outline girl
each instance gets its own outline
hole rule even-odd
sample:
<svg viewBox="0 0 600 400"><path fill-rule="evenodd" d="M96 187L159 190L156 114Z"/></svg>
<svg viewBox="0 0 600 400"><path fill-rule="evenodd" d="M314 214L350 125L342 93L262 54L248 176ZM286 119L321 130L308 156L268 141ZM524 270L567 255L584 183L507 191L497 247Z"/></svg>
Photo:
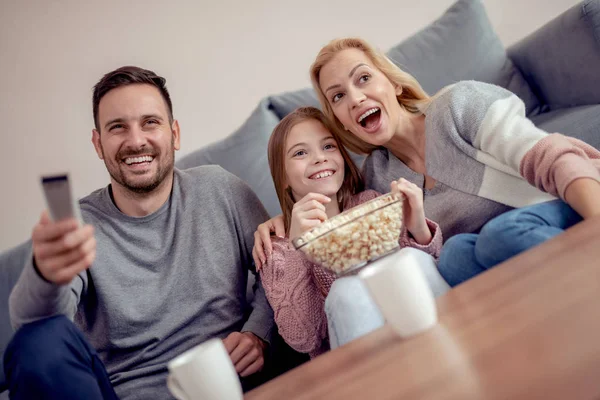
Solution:
<svg viewBox="0 0 600 400"><path fill-rule="evenodd" d="M281 207L286 237L273 239L273 251L259 270L266 295L273 309L280 334L290 346L313 357L332 347L349 341L382 325L384 321L357 277L341 278L333 285L335 276L307 260L301 252L294 249L290 240L345 210L374 198L380 194L372 190L365 191L361 174L331 128L325 116L317 108L307 107L298 109L284 118L276 127L269 141L268 154L270 168ZM449 288L437 272L434 259L438 257L442 239L438 225L424 218L421 189L403 179L391 183L391 191L404 194L404 227L399 240L404 250L416 253L435 294L440 294ZM329 319L330 336L327 329Z"/></svg>

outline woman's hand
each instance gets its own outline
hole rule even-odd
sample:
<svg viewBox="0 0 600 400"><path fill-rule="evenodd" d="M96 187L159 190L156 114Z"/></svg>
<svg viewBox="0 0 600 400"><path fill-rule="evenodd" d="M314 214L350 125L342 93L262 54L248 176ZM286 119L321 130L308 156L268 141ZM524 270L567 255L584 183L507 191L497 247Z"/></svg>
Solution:
<svg viewBox="0 0 600 400"><path fill-rule="evenodd" d="M403 220L407 229L418 243L422 245L426 245L431 242L432 237L431 232L426 222L423 204L423 191L416 185L403 178L398 179L400 180L391 182L391 189L392 193L400 194L404 194L403 213Z"/></svg>
<svg viewBox="0 0 600 400"><path fill-rule="evenodd" d="M271 233L275 233L276 237L285 238L284 220L282 215L278 215L259 225L254 234L255 241L253 246L252 255L258 272L266 261L266 256L265 251L269 256L272 251Z"/></svg>
<svg viewBox="0 0 600 400"><path fill-rule="evenodd" d="M294 204L292 211L289 234L290 241L318 225L327 219L325 204L329 203L331 199L324 195L316 193L310 193Z"/></svg>

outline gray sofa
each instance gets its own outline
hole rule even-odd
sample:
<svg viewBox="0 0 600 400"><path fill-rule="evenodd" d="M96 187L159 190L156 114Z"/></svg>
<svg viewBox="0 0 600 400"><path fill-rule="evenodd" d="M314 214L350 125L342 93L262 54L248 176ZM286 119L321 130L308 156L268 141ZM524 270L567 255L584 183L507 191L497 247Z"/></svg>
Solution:
<svg viewBox="0 0 600 400"><path fill-rule="evenodd" d="M436 21L388 51L392 60L415 76L430 94L448 84L462 80L471 79L494 83L507 88L522 98L526 105L528 115L538 127L550 132L559 132L582 139L600 149L600 0L586 0L565 12L535 32L506 50L493 30L480 0L459 0ZM177 167L185 168L206 164L219 164L248 183L257 194L271 215L277 215L280 211L268 168L266 147L270 133L281 118L298 106L318 104L313 90L307 89L267 97L262 100L244 124L234 133L221 141L196 151L178 160ZM8 296L24 264L24 259L30 255L30 243L25 243L0 255L0 356L12 334L7 310ZM3 369L0 365L0 393L4 388ZM0 394L0 399L7 394Z"/></svg>

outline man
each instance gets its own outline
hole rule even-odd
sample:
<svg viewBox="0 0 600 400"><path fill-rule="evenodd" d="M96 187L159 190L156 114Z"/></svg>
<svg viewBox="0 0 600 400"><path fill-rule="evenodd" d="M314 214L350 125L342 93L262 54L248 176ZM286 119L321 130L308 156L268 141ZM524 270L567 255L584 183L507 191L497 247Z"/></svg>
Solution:
<svg viewBox="0 0 600 400"><path fill-rule="evenodd" d="M238 373L243 379L261 370L274 321L260 282L255 285L254 299L250 305L246 299L246 289L255 227L267 218L266 212L253 192L240 180L216 166L204 166L184 171L174 169L174 152L180 146L180 128L172 113L172 104L163 78L150 71L135 67L123 67L105 75L94 88L93 105L95 127L91 137L98 157L103 160L110 175L110 185L94 192L80 201L85 226L79 226L74 219L52 222L45 211L32 232L33 253L11 295L10 309L13 326L19 329L6 351L5 366L12 399L98 399L102 398L147 399L172 398L166 387L166 363L184 351L212 337L222 338Z"/></svg>

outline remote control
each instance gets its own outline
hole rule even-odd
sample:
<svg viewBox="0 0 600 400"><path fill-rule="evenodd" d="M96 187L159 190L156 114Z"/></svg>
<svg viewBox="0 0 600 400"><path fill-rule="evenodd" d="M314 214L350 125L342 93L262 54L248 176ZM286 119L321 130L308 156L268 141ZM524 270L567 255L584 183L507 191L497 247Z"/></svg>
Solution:
<svg viewBox="0 0 600 400"><path fill-rule="evenodd" d="M68 176L68 174L58 174L60 175L42 176L41 182L48 210L53 221L59 221L64 219L73 217L77 219L80 225L82 224L79 202L73 197Z"/></svg>

